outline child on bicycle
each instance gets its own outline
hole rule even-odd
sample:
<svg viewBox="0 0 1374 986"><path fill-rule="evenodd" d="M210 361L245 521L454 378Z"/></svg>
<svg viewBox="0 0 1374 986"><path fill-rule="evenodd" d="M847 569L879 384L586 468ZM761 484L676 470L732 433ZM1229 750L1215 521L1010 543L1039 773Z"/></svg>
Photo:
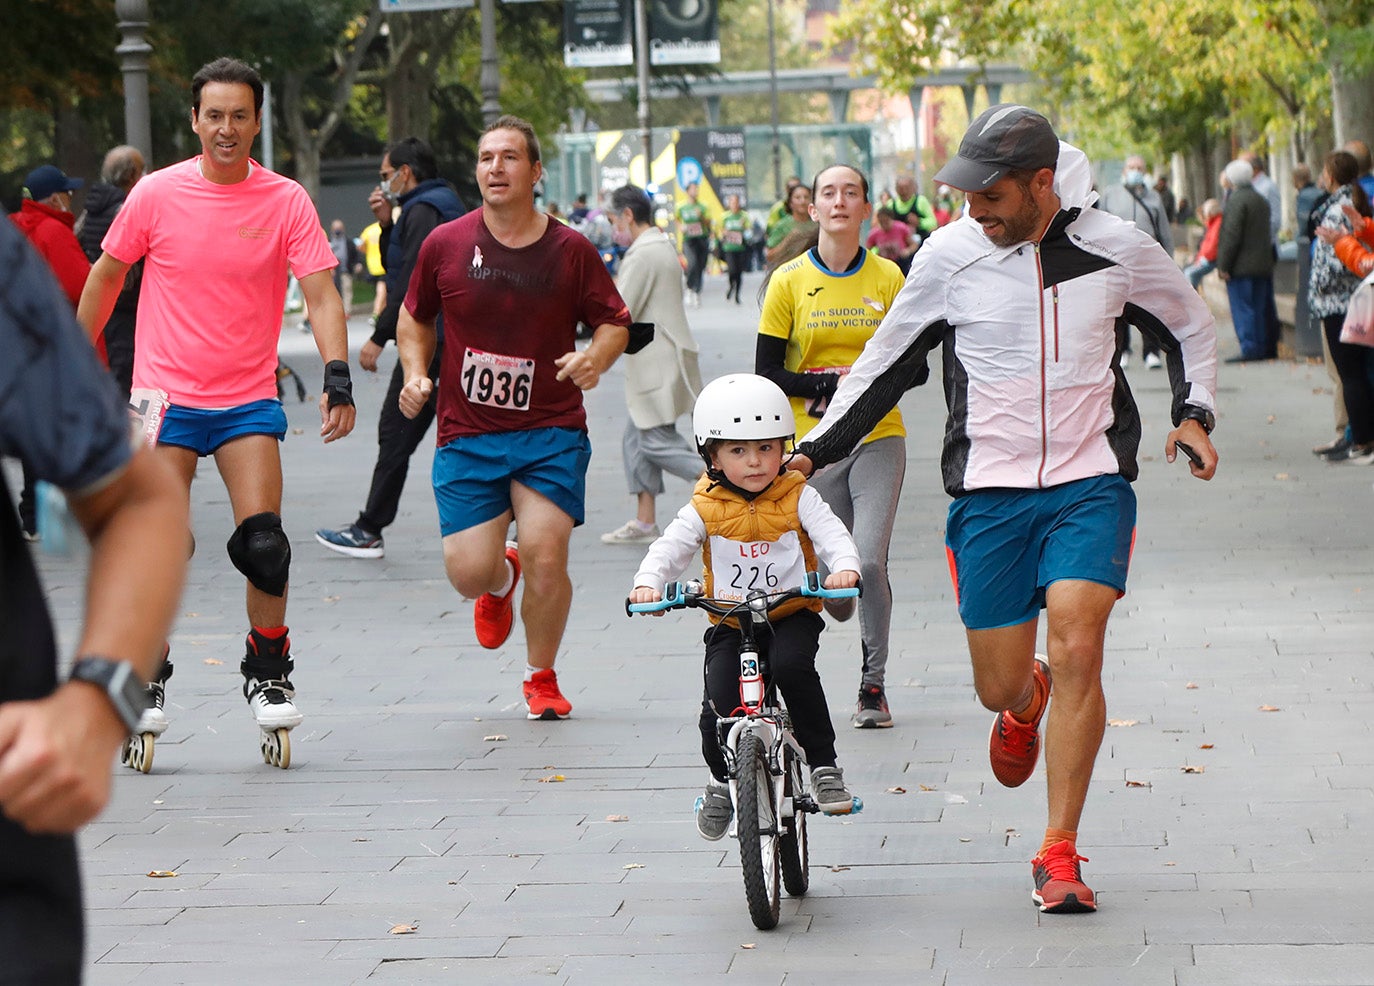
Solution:
<svg viewBox="0 0 1374 986"><path fill-rule="evenodd" d="M708 466L689 502L650 547L635 576L630 602L659 602L663 585L680 577L699 550L704 564L705 595L718 599L745 598L750 589L785 589L803 584L806 572L818 570L818 559L831 571L824 583L827 588L852 588L859 583L860 558L848 530L798 472L784 468L784 447L794 438L795 420L788 398L775 383L754 374L731 374L710 382L699 395L692 415L697 448ZM771 674L790 712L794 733L810 764L812 795L825 814L849 814L854 803L836 763L835 732L815 661L823 624L819 599L798 598L779 605L770 615L772 633L759 640L760 656L768 659ZM701 837L713 841L724 837L733 815L726 762L717 741L716 721L740 708L738 657L740 635L736 620L711 616L714 625L705 635L705 695L699 722L703 754L711 775L695 812Z"/></svg>

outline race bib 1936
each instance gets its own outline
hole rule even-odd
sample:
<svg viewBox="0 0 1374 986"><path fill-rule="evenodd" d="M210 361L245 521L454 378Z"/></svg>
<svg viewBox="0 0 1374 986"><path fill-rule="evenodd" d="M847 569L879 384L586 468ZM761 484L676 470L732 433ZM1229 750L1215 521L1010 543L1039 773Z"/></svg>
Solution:
<svg viewBox="0 0 1374 986"><path fill-rule="evenodd" d="M529 411L535 365L534 359L486 352L466 347L461 375L461 388L468 401L503 410Z"/></svg>
<svg viewBox="0 0 1374 986"><path fill-rule="evenodd" d="M779 592L803 584L805 576L805 559L797 532L787 531L776 541L742 542L715 535L710 536L713 594L717 599L742 600L752 591Z"/></svg>

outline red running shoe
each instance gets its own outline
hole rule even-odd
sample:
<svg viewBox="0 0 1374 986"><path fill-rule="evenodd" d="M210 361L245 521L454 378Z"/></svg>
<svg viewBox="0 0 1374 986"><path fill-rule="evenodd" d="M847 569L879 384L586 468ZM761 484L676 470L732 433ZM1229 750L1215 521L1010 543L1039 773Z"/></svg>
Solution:
<svg viewBox="0 0 1374 986"><path fill-rule="evenodd" d="M498 596L492 593L484 593L474 602L474 624L477 641L486 649L497 649L509 638L513 625L513 595L520 578L521 570L516 542L507 541L505 556L514 569L514 577L510 588L504 595Z"/></svg>
<svg viewBox="0 0 1374 986"><path fill-rule="evenodd" d="M1018 787L1032 775L1038 757L1040 742L1038 728L1047 708L1051 682L1049 665L1037 655L1033 670L1036 693L1042 697L1040 712L1032 723L1020 723L1008 709L998 714L990 733L990 762L995 778L1006 787Z"/></svg>
<svg viewBox="0 0 1374 986"><path fill-rule="evenodd" d="M1080 863L1090 860L1077 854L1075 844L1070 842L1057 842L1032 861L1034 888L1032 897L1039 910L1046 913L1079 913L1096 911L1094 892L1082 882Z"/></svg>
<svg viewBox="0 0 1374 986"><path fill-rule="evenodd" d="M523 693L528 706L527 718L533 720L554 720L566 718L571 712L572 705L562 694L559 688L555 671L551 669L545 669L537 672L523 684Z"/></svg>

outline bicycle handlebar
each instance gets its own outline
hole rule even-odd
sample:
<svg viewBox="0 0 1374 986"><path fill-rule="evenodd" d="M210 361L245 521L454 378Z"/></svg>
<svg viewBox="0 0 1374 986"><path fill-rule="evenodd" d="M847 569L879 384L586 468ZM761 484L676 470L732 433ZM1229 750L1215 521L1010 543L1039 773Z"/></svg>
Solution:
<svg viewBox="0 0 1374 986"><path fill-rule="evenodd" d="M627 616L638 614L662 612L680 608L699 608L721 616L729 616L746 609L764 612L790 599L802 597L833 599L861 597L862 585L851 588L829 589L822 586L819 573L807 571L805 583L800 586L770 593L755 590L741 600L723 600L705 596L703 584L694 580L686 583L672 582L665 585L663 598L657 602L633 603L627 598L625 604Z"/></svg>

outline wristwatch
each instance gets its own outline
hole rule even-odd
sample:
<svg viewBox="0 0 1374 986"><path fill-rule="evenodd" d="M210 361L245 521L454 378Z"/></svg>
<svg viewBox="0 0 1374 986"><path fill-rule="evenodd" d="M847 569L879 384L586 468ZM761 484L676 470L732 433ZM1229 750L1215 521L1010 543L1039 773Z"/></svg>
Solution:
<svg viewBox="0 0 1374 986"><path fill-rule="evenodd" d="M1181 413L1179 424L1182 420L1191 419L1197 421L1207 434L1211 434L1215 426L1215 414L1210 410L1197 405L1186 405Z"/></svg>
<svg viewBox="0 0 1374 986"><path fill-rule="evenodd" d="M83 656L76 660L71 671L70 680L86 682L100 687L105 693L115 711L131 735L135 732L143 712L150 703L145 686L137 677L130 662L95 656Z"/></svg>

